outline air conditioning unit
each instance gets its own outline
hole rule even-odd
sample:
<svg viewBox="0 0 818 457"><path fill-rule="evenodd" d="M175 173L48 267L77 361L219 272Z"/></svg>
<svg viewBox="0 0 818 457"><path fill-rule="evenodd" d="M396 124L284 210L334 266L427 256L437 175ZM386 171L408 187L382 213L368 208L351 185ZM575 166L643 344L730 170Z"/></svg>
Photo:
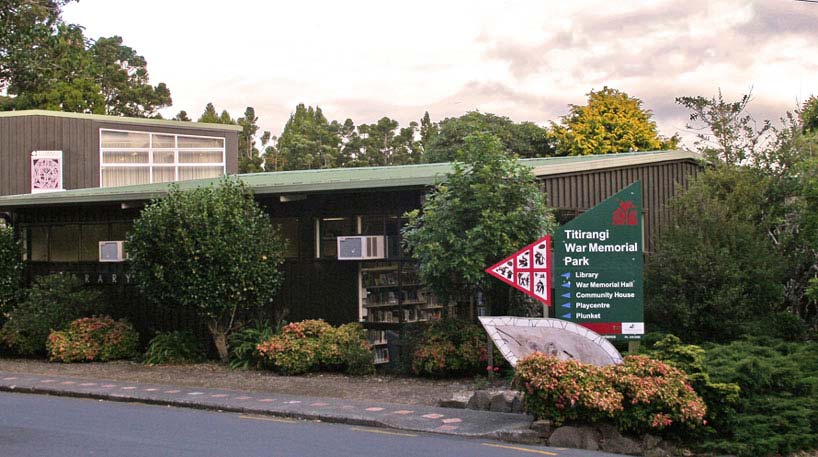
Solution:
<svg viewBox="0 0 818 457"><path fill-rule="evenodd" d="M99 262L121 262L125 261L127 257L124 250L124 241L99 241Z"/></svg>
<svg viewBox="0 0 818 457"><path fill-rule="evenodd" d="M382 259L386 258L384 236L341 236L337 238L337 244L338 260L355 260Z"/></svg>

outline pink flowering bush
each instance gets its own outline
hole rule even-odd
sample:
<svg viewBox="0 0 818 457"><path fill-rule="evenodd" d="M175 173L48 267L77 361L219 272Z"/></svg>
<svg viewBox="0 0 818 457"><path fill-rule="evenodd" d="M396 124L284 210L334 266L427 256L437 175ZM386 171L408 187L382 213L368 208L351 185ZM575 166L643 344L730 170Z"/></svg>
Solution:
<svg viewBox="0 0 818 457"><path fill-rule="evenodd" d="M524 406L528 412L542 419L549 419L558 424L569 422L585 422L590 423L609 421L616 423L621 430L639 433L645 432L671 434L688 430L704 425L705 404L689 384L685 373L662 362L642 356L627 356L622 364L600 367L586 364L573 360L562 360L536 353L518 362L516 369L516 383L525 393Z"/></svg>
<svg viewBox="0 0 818 457"><path fill-rule="evenodd" d="M670 429L678 425L685 426L694 426L703 425L706 411L705 403L689 383L685 373L662 362L643 356L627 356L623 363L606 367L610 379L615 389L623 394L625 409L616 419L621 429L640 432Z"/></svg>
<svg viewBox="0 0 818 457"><path fill-rule="evenodd" d="M573 360L562 360L539 353L535 353L518 362L516 369L516 382L525 391L524 404L526 411L541 419L550 419L558 425L567 422L594 422L605 419L610 419L623 411L623 394L617 391L609 380L604 368L589 365Z"/></svg>
<svg viewBox="0 0 818 457"><path fill-rule="evenodd" d="M107 316L97 317L82 318L71 322L66 330L52 332L48 337L46 344L50 360L68 363L77 362L106 361L136 357L139 340L139 335L130 324L123 320L117 321Z"/></svg>
<svg viewBox="0 0 818 457"><path fill-rule="evenodd" d="M279 334L259 343L256 347L259 354L268 366L283 374L292 375L321 370L332 371L344 371L350 374L366 374L374 371L374 357L370 346L367 341L364 329L357 323L343 325L336 328L321 320L308 320L287 324Z"/></svg>

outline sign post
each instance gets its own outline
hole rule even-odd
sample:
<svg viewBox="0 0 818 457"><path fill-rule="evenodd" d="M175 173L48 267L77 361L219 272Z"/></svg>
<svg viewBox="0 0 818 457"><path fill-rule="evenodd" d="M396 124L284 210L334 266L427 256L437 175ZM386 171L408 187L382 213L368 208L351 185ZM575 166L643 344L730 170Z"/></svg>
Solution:
<svg viewBox="0 0 818 457"><path fill-rule="evenodd" d="M643 268L642 193L641 183L637 181L593 208L559 228L555 234L554 262L555 308L556 317L577 323L610 339L625 340L639 340L644 333L643 284Z"/></svg>

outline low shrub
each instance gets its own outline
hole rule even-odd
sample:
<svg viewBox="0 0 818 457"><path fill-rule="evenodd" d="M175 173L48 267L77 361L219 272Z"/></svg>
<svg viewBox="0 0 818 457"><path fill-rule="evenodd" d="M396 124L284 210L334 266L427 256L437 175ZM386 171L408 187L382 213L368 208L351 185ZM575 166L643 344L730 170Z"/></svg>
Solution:
<svg viewBox="0 0 818 457"><path fill-rule="evenodd" d="M25 356L44 355L46 351L46 340L52 331L64 328L73 320L92 314L99 309L100 292L87 288L80 278L73 275L61 274L53 274L40 277L36 279L25 300L12 309L0 333L0 340L17 353Z"/></svg>
<svg viewBox="0 0 818 457"><path fill-rule="evenodd" d="M549 419L560 425L566 422L587 422L591 423L610 418L623 410L623 394L615 390L603 368L585 364L574 360L562 360L539 353L534 353L517 363L515 384L525 392L523 404L526 411L540 419Z"/></svg>
<svg viewBox="0 0 818 457"><path fill-rule="evenodd" d="M15 239L13 229L0 223L0 326L5 320L6 314L16 305L21 296L23 290L22 283L22 278L23 268L21 243Z"/></svg>
<svg viewBox="0 0 818 457"><path fill-rule="evenodd" d="M172 331L174 332L161 333L157 334L149 343L145 355L144 363L148 365L175 364L196 363L205 360L205 354L200 341L189 332Z"/></svg>
<svg viewBox="0 0 818 457"><path fill-rule="evenodd" d="M358 323L348 324L335 328L321 320L307 320L286 325L279 335L273 336L255 346L258 353L267 364L280 373L291 375L321 370L332 371L343 371L349 374L366 374L374 371L374 358L364 330Z"/></svg>
<svg viewBox="0 0 818 457"><path fill-rule="evenodd" d="M232 333L229 338L230 356L229 366L234 369L252 369L271 368L267 363L267 359L260 354L257 348L259 344L272 338L275 334L274 328L266 322L258 322L254 324Z"/></svg>
<svg viewBox="0 0 818 457"><path fill-rule="evenodd" d="M139 335L130 324L123 320L117 321L107 316L78 319L70 323L66 331L55 331L50 334L46 343L50 360L62 362L80 362L103 361L131 358L137 355Z"/></svg>
<svg viewBox="0 0 818 457"><path fill-rule="evenodd" d="M443 319L429 323L412 344L413 348L411 355L411 369L414 374L423 376L438 377L477 374L485 373L487 358L487 341L485 333L480 326L460 319ZM499 352L495 352L500 360Z"/></svg>
<svg viewBox="0 0 818 457"><path fill-rule="evenodd" d="M627 356L622 364L598 367L573 360L562 360L535 353L517 363L516 385L525 391L524 406L528 412L542 419L549 419L558 424L569 422L598 423L604 421L613 421L623 431L656 433L666 435L675 434L700 427L704 422L705 404L688 383L685 373L666 364L643 356Z"/></svg>
<svg viewBox="0 0 818 457"><path fill-rule="evenodd" d="M741 388L740 396L731 420L723 422L713 434L700 442L698 447L708 452L733 454L741 456L774 455L786 455L802 450L810 450L818 447L818 345L814 342L789 342L768 338L752 338L721 345L705 346L705 369L714 381L737 384Z"/></svg>
<svg viewBox="0 0 818 457"><path fill-rule="evenodd" d="M671 436L682 436L692 429L697 429L706 424L705 416L707 408L704 402L689 383L685 373L662 362L643 356L627 356L621 364L612 365L604 368L615 390L623 395L623 411L614 418L620 430L638 433L662 431Z"/></svg>

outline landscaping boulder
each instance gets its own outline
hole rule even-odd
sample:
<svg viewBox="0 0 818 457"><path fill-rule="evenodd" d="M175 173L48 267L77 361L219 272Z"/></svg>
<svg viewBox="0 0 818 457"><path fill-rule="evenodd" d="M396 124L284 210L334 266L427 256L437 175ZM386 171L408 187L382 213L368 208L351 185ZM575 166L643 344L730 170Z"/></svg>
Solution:
<svg viewBox="0 0 818 457"><path fill-rule="evenodd" d="M451 398L447 399L442 399L438 400L438 406L443 407L449 408L464 409L467 407L471 394L470 392L457 392Z"/></svg>
<svg viewBox="0 0 818 457"><path fill-rule="evenodd" d="M630 438L619 435L620 436L615 436L609 439L604 439L600 442L600 446L603 451L617 454L640 455L644 452L639 442Z"/></svg>
<svg viewBox="0 0 818 457"><path fill-rule="evenodd" d="M563 426L556 429L551 435L548 441L549 446L591 450L595 451L600 449L599 444L602 435L595 428L583 426L581 427Z"/></svg>
<svg viewBox="0 0 818 457"><path fill-rule="evenodd" d="M503 391L495 394L491 397L490 410L496 412L511 413L513 410L513 406L515 402L520 403L519 399L516 392Z"/></svg>
<svg viewBox="0 0 818 457"><path fill-rule="evenodd" d="M480 390L473 393L467 404L468 409L479 410L489 410L491 403L491 397L489 392Z"/></svg>
<svg viewBox="0 0 818 457"><path fill-rule="evenodd" d="M554 431L553 423L549 420L537 420L531 423L530 429L538 433L540 437L544 439L548 439Z"/></svg>

